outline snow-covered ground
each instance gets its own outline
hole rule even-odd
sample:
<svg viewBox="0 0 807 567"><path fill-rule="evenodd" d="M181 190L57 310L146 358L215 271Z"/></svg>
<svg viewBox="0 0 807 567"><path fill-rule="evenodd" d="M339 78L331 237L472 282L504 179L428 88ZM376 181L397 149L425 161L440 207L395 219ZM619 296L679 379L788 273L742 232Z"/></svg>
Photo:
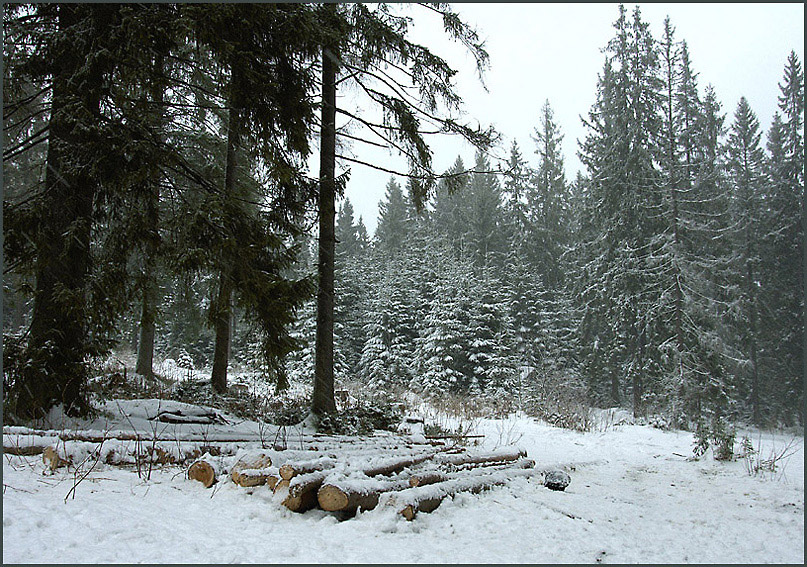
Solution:
<svg viewBox="0 0 807 567"><path fill-rule="evenodd" d="M655 563L804 563L804 458L802 437L754 432L749 435L764 457L791 444L794 454L780 462L776 473L749 476L744 461L716 462L709 454L697 462L686 458L692 455L693 434L628 424L601 428L599 432L581 433L550 427L525 416L482 421L477 425L486 449L510 443L524 448L540 467L573 464L572 482L565 492L551 492L534 479L516 479L506 486L476 495L462 494L409 523L390 509L378 508L344 521L318 509L301 515L286 510L266 487L243 489L226 480L209 489L186 479L182 468L155 470L149 482L138 477L135 471L105 465L96 469L67 497L74 484L74 474L63 468L48 476L39 457L5 456L3 464L3 561L7 563L105 563L109 562L188 563ZM131 423L138 428L144 404L127 402ZM240 435L249 432L249 422L234 424ZM94 425L109 430L111 423ZM121 421L114 428L126 429Z"/></svg>

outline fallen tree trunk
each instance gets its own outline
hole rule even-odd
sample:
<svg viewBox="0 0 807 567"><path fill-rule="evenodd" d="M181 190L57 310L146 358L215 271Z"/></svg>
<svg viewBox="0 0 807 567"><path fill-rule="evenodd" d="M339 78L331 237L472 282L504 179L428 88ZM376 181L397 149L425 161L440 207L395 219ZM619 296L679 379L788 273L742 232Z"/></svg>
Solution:
<svg viewBox="0 0 807 567"><path fill-rule="evenodd" d="M382 475L387 476L401 471L406 468L412 467L434 458L438 452L431 452L404 458L392 458L364 469L362 471L366 476L370 477Z"/></svg>
<svg viewBox="0 0 807 567"><path fill-rule="evenodd" d="M295 463L286 463L279 467L279 474L282 480L289 480L297 476L326 470L334 467L336 463L335 459L330 457L323 457L323 458Z"/></svg>
<svg viewBox="0 0 807 567"><path fill-rule="evenodd" d="M193 463L188 470L188 478L201 482L206 488L210 488L215 483L220 470L220 466L218 462L206 455Z"/></svg>
<svg viewBox="0 0 807 567"><path fill-rule="evenodd" d="M33 456L42 454L46 447L45 446L29 445L24 446L3 446L3 453L5 454L19 456Z"/></svg>
<svg viewBox="0 0 807 567"><path fill-rule="evenodd" d="M310 434L295 436L277 436L273 434L254 434L246 436L234 437L225 433L211 432L203 436L193 432L179 433L172 438L155 436L153 432L138 433L134 431L118 430L103 431L99 430L49 430L35 429L19 426L3 426L4 448L23 445L23 443L12 443L10 439L22 440L26 438L41 437L57 438L62 441L78 441L98 443L111 440L172 443L181 442L192 442L210 444L235 443L275 443L285 445L288 449L320 452L348 448L356 444L356 439L330 435ZM361 440L368 446L388 450L411 449L418 447L429 447L433 444L420 442L413 439L389 436ZM35 441L33 445L41 445Z"/></svg>
<svg viewBox="0 0 807 567"><path fill-rule="evenodd" d="M295 477L289 481L288 489L288 493L282 502L285 507L294 512L304 512L317 506L317 492L330 472L326 470L313 472Z"/></svg>
<svg viewBox="0 0 807 567"><path fill-rule="evenodd" d="M523 458L516 461L496 461L481 463L470 463L462 466L458 470L446 471L435 470L427 471L411 476L409 480L410 487L423 486L460 478L465 478L471 476L489 474L494 471L503 470L531 469L535 467L535 462L531 459Z"/></svg>
<svg viewBox="0 0 807 567"><path fill-rule="evenodd" d="M466 476L429 485L409 488L395 493L390 493L384 504L396 507L399 513L408 520L412 520L420 512L430 512L436 509L446 497L462 492L478 493L496 486L503 485L515 478L523 478L543 474L537 469L519 469L509 470L505 469L481 475Z"/></svg>
<svg viewBox="0 0 807 567"><path fill-rule="evenodd" d="M317 506L318 502L317 495L326 478L332 474L332 469L326 469L293 477L289 482L288 495L282 502L284 506L293 511L300 512L306 511ZM397 457L370 464L359 470L368 477L383 475L390 475L434 458L438 451L434 451L404 458Z"/></svg>
<svg viewBox="0 0 807 567"><path fill-rule="evenodd" d="M355 512L360 508L364 510L371 510L377 506L381 494L386 492L402 490L409 487L409 480L405 479L384 481L375 479L364 480L350 480L336 480L322 485L318 491L317 497L320 508L327 511L336 511Z"/></svg>
<svg viewBox="0 0 807 567"><path fill-rule="evenodd" d="M273 488L277 481L277 467L272 468L272 461L271 456L263 452L257 452L248 454L241 457L231 468L230 472L231 480L236 484L243 487L251 487L263 485L270 481Z"/></svg>
<svg viewBox="0 0 807 567"><path fill-rule="evenodd" d="M466 453L451 455L450 454L442 455L434 460L438 464L456 467L469 464L479 464L495 462L499 462L516 461L527 456L526 452L520 449L510 448L501 449L487 453L476 454Z"/></svg>

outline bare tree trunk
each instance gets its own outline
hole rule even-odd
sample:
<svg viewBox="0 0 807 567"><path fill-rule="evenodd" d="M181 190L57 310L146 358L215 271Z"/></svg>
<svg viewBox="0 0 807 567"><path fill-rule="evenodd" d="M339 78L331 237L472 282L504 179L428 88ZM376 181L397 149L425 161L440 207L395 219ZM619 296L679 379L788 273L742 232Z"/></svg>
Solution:
<svg viewBox="0 0 807 567"><path fill-rule="evenodd" d="M148 200L146 204L146 212L145 219L148 224L149 235L145 253L144 266L144 276L142 288L142 303L139 338L137 352L136 373L148 377L153 376L153 361L156 324L156 313L159 301L159 290L156 273L159 236L159 211L160 193L158 179L158 171L153 171L154 178L147 182ZM158 135L162 134L163 125L162 106L164 98L164 89L159 85L155 83L151 87L150 97L154 103L152 116ZM165 70L162 56L157 56L155 63L155 71L158 76L164 75Z"/></svg>
<svg viewBox="0 0 807 567"><path fill-rule="evenodd" d="M312 401L312 412L316 415L335 412L333 354L334 308L335 216L335 157L336 131L335 126L336 104L336 78L338 67L336 56L329 48L324 47L322 57L322 91L320 169L318 270L317 322L315 354L315 371Z"/></svg>
<svg viewBox="0 0 807 567"><path fill-rule="evenodd" d="M211 385L214 391L220 394L227 391L227 369L229 357L230 339L230 324L231 312L230 308L231 288L228 275L223 271L220 275L219 289L215 304L215 321L214 325L215 335L214 360L211 375Z"/></svg>
<svg viewBox="0 0 807 567"><path fill-rule="evenodd" d="M227 369L230 351L231 306L232 286L230 270L224 267L219 274L219 287L218 294L213 306L214 314L215 345L213 366L211 376L211 386L216 393L224 393L227 389ZM235 187L236 163L236 153L240 132L240 115L235 103L233 92L230 93L228 127L227 150L225 169L224 192L225 196L232 196ZM235 76L239 70L234 67L232 71L231 86L231 92L236 83Z"/></svg>
<svg viewBox="0 0 807 567"><path fill-rule="evenodd" d="M135 372L140 375L150 377L153 375L153 360L155 329L155 323L153 313L155 307L152 303L148 289L144 289L143 294L137 355L137 359Z"/></svg>

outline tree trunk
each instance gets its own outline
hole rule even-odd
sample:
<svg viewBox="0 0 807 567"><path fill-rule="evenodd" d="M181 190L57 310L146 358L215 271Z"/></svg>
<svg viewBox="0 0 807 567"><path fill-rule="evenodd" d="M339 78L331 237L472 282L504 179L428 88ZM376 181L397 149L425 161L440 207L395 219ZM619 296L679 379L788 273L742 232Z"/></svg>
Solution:
<svg viewBox="0 0 807 567"><path fill-rule="evenodd" d="M153 377L153 360L155 329L155 324L153 310L155 307L152 303L150 290L146 288L143 293L137 356L137 360L135 372L140 375L148 377ZM145 286L149 287L148 282Z"/></svg>
<svg viewBox="0 0 807 567"><path fill-rule="evenodd" d="M220 276L219 289L214 308L215 324L214 322L215 338L214 357L211 378L211 386L216 393L223 394L227 389L227 370L229 355L230 331L230 315L231 286L227 273L223 270Z"/></svg>
<svg viewBox="0 0 807 567"><path fill-rule="evenodd" d="M146 182L147 200L145 204L145 220L149 234L145 252L139 339L137 349L136 373L148 377L153 376L153 364L156 312L159 301L159 290L156 273L156 257L158 253L159 237L159 211L160 193L158 180L159 172L155 170L151 173L154 177ZM162 110L165 90L156 81L152 84L150 94L155 110L151 113L157 135L161 135L163 128ZM162 76L165 72L162 56L157 56L155 63L155 75Z"/></svg>
<svg viewBox="0 0 807 567"><path fill-rule="evenodd" d="M227 391L227 369L230 351L231 325L231 307L232 285L230 277L230 272L226 267L221 269L218 294L213 306L214 314L215 345L213 366L211 376L211 385L214 391L220 394ZM236 179L236 151L240 134L240 114L236 106L233 92L238 70L235 66L232 70L228 125L227 149L225 169L224 191L225 199L234 193Z"/></svg>
<svg viewBox="0 0 807 567"><path fill-rule="evenodd" d="M335 126L336 104L336 78L338 67L336 56L331 49L324 47L322 54L322 92L320 170L318 271L317 322L316 335L314 385L312 399L312 414L319 415L335 412L333 353L334 310L335 212L335 172L336 130ZM328 8L335 10L335 5Z"/></svg>
<svg viewBox="0 0 807 567"><path fill-rule="evenodd" d="M760 384L758 368L757 343L757 306L752 263L750 259L746 262L747 274L748 305L749 309L750 327L748 331L752 372L752 388L751 397L753 417L753 423L758 426L761 422L760 395ZM750 250L747 254L748 258L752 257Z"/></svg>
<svg viewBox="0 0 807 567"><path fill-rule="evenodd" d="M78 50L85 42L73 41L53 62L53 83L43 207L46 213L37 243L36 286L25 368L17 392L15 412L22 417L35 418L43 416L53 406L61 403L69 414L82 414L89 408L86 391L87 373L85 358L89 353L88 318L86 307L87 279L91 269L90 238L93 202L97 186L91 163L73 163L73 156L94 153L94 143L78 124L80 120L91 120L99 115L103 79L106 70L97 67L86 69L88 54ZM58 25L60 34L80 23L84 6L63 4L58 6ZM96 27L99 23L94 17L88 24ZM76 84L81 84L81 91L76 90ZM83 81L73 80L80 75Z"/></svg>

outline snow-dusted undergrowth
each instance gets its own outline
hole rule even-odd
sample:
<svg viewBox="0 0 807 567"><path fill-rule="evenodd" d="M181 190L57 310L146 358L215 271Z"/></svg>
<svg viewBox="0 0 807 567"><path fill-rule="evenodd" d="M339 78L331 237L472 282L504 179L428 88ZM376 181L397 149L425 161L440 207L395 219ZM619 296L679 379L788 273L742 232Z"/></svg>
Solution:
<svg viewBox="0 0 807 567"><path fill-rule="evenodd" d="M382 507L341 522L333 515L317 510L299 515L284 509L267 488L243 489L225 480L209 490L185 478L182 469L155 470L148 482L131 470L100 466L76 487L75 496L65 499L74 484L74 476L63 468L47 476L39 457L5 457L3 465L3 561L53 563L143 562L352 563L524 562L535 563L571 562L732 563L780 562L801 563L804 557L804 493L803 438L780 434L750 432L749 436L764 455L790 443L795 452L780 462L776 474L749 476L744 461L716 462L708 455L699 461L691 461L693 434L604 421L608 426L586 434L547 426L523 415L501 420L481 419L474 426L484 436L483 449L515 442L543 467L572 464L572 482L565 492L550 492L534 479L517 479L507 485L479 495L460 494L430 514L421 514L411 523ZM145 403L122 403L135 427L141 423ZM231 425L244 434L257 424L244 422Z"/></svg>

